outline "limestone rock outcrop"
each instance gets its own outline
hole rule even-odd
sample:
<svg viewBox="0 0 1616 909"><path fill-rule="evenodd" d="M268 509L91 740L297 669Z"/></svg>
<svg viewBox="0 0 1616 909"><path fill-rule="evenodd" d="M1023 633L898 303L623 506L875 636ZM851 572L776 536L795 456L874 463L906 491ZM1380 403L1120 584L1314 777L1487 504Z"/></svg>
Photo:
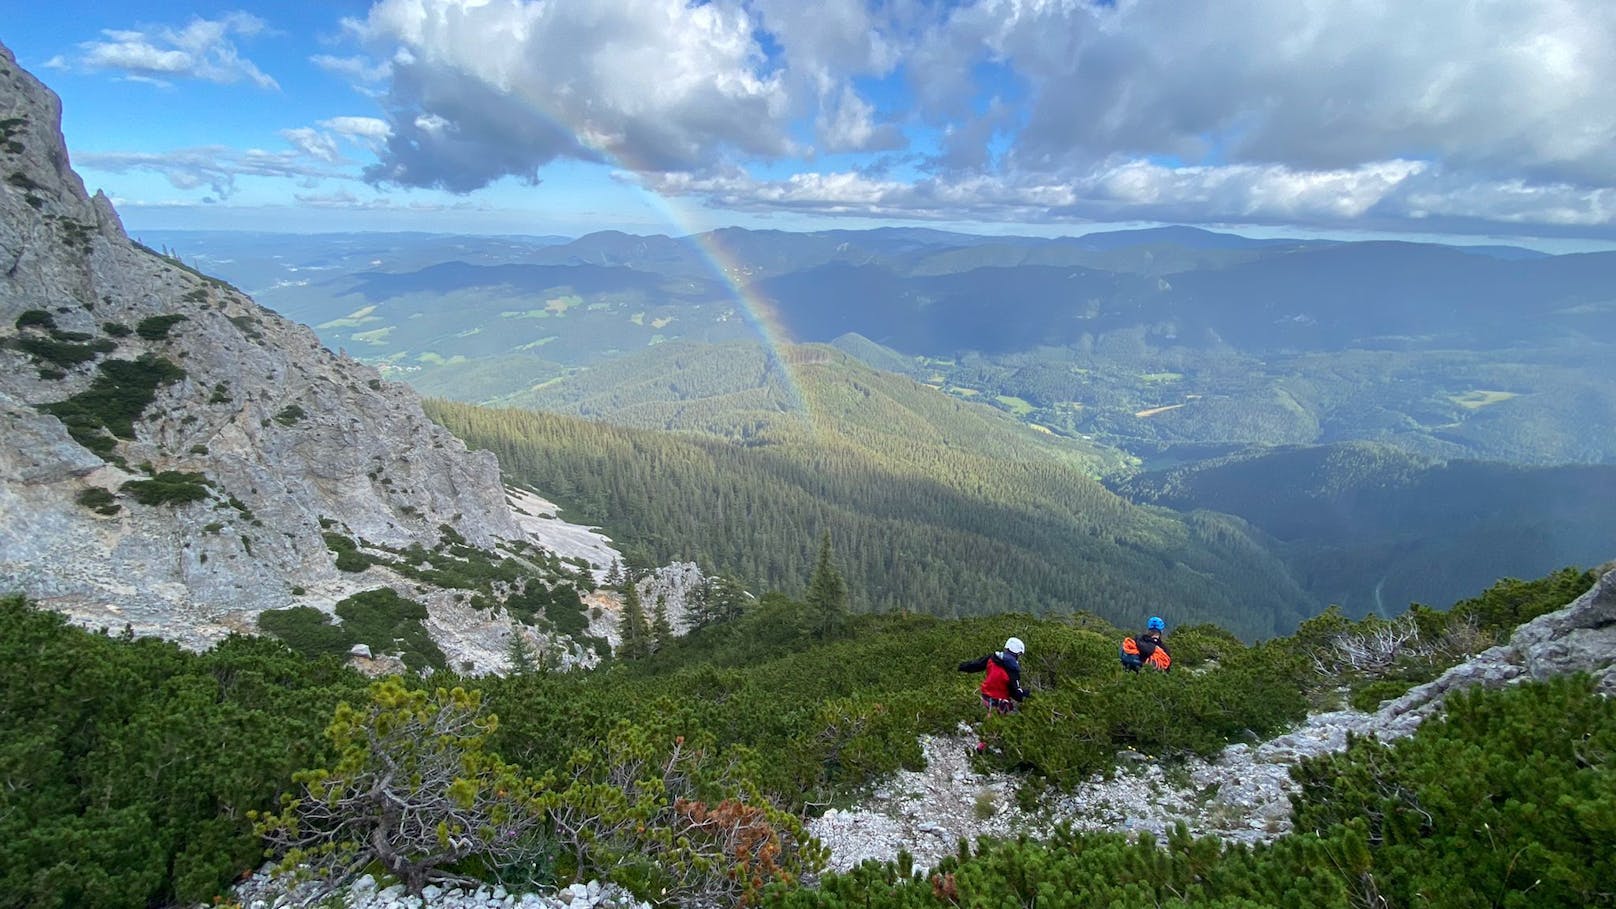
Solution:
<svg viewBox="0 0 1616 909"><path fill-rule="evenodd" d="M1158 763L1135 753L1109 778L1098 775L1074 791L1050 800L1039 812L1023 813L1007 795L1014 781L1002 774L978 774L963 760L975 734L922 739L927 765L921 772L902 771L853 810L827 811L808 828L832 850L831 866L844 871L868 859L890 860L906 849L924 869L952 851L958 839L1009 831L1036 836L1061 824L1080 830L1150 833L1160 840L1180 822L1193 833L1245 844L1268 842L1291 830L1291 768L1306 758L1345 749L1350 736L1374 736L1386 742L1411 735L1424 720L1440 713L1448 693L1476 686L1497 687L1577 672L1593 675L1607 695L1616 694L1616 568L1607 568L1593 588L1563 608L1519 626L1506 644L1486 650L1374 711L1340 710L1312 714L1294 730L1257 745L1232 744L1211 760L1190 757L1169 771Z"/></svg>
<svg viewBox="0 0 1616 909"><path fill-rule="evenodd" d="M414 391L322 346L312 331L258 305L239 290L131 241L105 196L90 196L71 166L60 128L60 102L0 45L0 593L20 592L89 626L124 627L202 647L230 632L255 632L258 613L295 604L325 610L352 593L387 585L429 607L428 627L457 669L498 670L509 635L509 619L460 605L463 596L379 567L339 572L324 533L334 532L393 550L431 549L452 538L483 550L516 543L542 544L541 534L520 522L491 453L473 452L426 417ZM578 527L580 554L601 574L616 552Z"/></svg>

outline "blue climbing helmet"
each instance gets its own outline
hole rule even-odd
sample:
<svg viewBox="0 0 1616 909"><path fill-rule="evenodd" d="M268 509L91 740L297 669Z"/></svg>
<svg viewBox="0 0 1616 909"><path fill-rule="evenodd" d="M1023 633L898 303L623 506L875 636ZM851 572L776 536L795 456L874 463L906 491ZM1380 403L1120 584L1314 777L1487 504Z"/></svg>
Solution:
<svg viewBox="0 0 1616 909"><path fill-rule="evenodd" d="M1147 623L1147 630L1156 631L1163 631L1165 628L1165 622L1159 616L1151 616Z"/></svg>

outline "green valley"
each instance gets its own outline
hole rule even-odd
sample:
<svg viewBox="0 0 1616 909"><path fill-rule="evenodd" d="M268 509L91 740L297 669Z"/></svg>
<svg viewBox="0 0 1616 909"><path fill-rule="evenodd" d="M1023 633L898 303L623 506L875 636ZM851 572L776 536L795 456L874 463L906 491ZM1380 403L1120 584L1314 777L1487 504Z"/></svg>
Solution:
<svg viewBox="0 0 1616 909"><path fill-rule="evenodd" d="M1248 637L1285 632L1318 608L1240 523L1209 513L1186 517L1128 504L1093 479L1117 464L1114 453L1034 431L992 408L960 402L902 377L876 372L827 347L793 349L791 375L803 408L791 411L764 392L686 405L670 399L667 384L606 382L624 391L614 401L628 420L675 433L601 424L549 413L484 409L443 401L429 402L429 414L474 446L495 452L508 479L540 489L567 508L570 520L601 524L635 559L647 564L689 558L760 585L797 591L806 581L820 534L828 529L857 607L964 616L1016 610L1051 616L1083 609L1127 624L1163 610L1188 620L1218 621ZM721 358L696 362L737 364L743 353L726 347ZM727 437L698 431L720 423L735 428ZM765 369L762 353L754 348L754 362L737 370ZM581 389L577 408L603 400Z"/></svg>

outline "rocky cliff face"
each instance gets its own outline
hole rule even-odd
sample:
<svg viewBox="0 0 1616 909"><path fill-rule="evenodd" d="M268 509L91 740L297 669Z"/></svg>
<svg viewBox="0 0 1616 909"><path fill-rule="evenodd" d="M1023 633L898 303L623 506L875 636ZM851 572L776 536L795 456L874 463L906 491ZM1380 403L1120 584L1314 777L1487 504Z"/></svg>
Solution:
<svg viewBox="0 0 1616 909"><path fill-rule="evenodd" d="M60 130L60 102L0 45L0 592L20 591L82 623L164 635L198 647L234 631L255 631L259 612L300 604L330 612L338 599L384 585L429 606L428 627L454 664L486 671L500 666L511 626L498 612L461 605L467 597L383 567L339 572L326 533L397 551L440 548L453 538L483 551L535 542L564 524L526 526L508 498L492 454L473 451L425 417L415 392L322 347L312 331L259 306L238 290L131 242L105 195L89 196L71 167ZM601 572L616 554L604 539L577 528L559 533L563 548Z"/></svg>

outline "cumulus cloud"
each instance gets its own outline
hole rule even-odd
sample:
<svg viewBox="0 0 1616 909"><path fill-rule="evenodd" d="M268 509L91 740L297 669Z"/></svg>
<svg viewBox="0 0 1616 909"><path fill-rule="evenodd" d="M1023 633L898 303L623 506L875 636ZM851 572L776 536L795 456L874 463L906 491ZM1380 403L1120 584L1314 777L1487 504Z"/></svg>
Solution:
<svg viewBox="0 0 1616 909"><path fill-rule="evenodd" d="M893 150L904 147L905 141L901 130L894 124L876 122L874 106L863 99L849 86L843 86L841 94L822 111L816 123L817 133L823 150L832 152Z"/></svg>
<svg viewBox="0 0 1616 909"><path fill-rule="evenodd" d="M535 183L558 158L600 163L652 190L731 209L950 220L1156 220L1332 226L1494 223L1616 230L1616 4L1605 0L1469 0L1297 2L1293 0L827 0L621 0L606 4L511 0L376 0L363 18L343 21L343 31L365 54L309 58L378 100L380 117L334 117L282 132L297 167L331 170L357 149L377 157L364 176L374 184L470 192L509 176ZM119 60L128 79L199 73L196 59L239 60L228 40L263 28L235 13L208 30L117 32L80 50ZM813 168L829 154L861 154L853 163ZM180 167L178 179L220 179ZM229 56L198 51L223 45Z"/></svg>
<svg viewBox="0 0 1616 909"><path fill-rule="evenodd" d="M1141 219L1332 226L1535 224L1548 227L1616 229L1616 5L1602 0L1530 0L1493 4L1439 0L1412 6L1385 0L1303 4L1288 0L1116 0L971 0L912 18L909 31L887 27L879 41L836 40L833 16L823 45L804 39L798 61L845 60L871 71L895 54L920 119L936 131L935 148L921 157L924 176L904 181L853 172L759 181L740 172L649 175L647 186L727 208L804 210L881 217L1065 220ZM855 94L844 107L822 102L817 134L857 149L868 104ZM760 0L765 22L789 23L772 0Z"/></svg>
<svg viewBox="0 0 1616 909"><path fill-rule="evenodd" d="M678 0L629 0L603 5L500 0L466 4L436 0L380 0L354 29L391 64L392 78L383 101L392 130L381 163L369 173L375 181L467 191L509 174L534 180L540 167L560 157L616 161L643 170L693 170L729 155L774 158L799 150L788 129L791 98L782 78L754 34L755 23L738 0L693 4Z"/></svg>
<svg viewBox="0 0 1616 909"><path fill-rule="evenodd" d="M53 67L118 72L126 79L168 86L173 80L184 78L227 84L244 80L266 89L279 89L278 83L239 53L231 36L252 37L265 30L265 21L244 12L232 12L218 19L195 18L181 28L158 26L133 30L102 30L103 40L80 43L76 56L57 56L46 64Z"/></svg>
<svg viewBox="0 0 1616 909"><path fill-rule="evenodd" d="M342 154L340 147L342 141L359 146L373 153L380 153L386 140L392 133L386 122L377 118L357 116L339 116L318 121L313 127L303 127L281 130L279 134L300 153L312 159L330 164L352 163Z"/></svg>
<svg viewBox="0 0 1616 909"><path fill-rule="evenodd" d="M1415 5L1384 0L1302 4L1289 0L1123 0L1113 5L1050 0L978 0L957 10L922 39L913 76L935 117L951 115L973 61L1001 62L1023 80L1032 96L1012 153L1021 168L1056 169L1116 155L1172 155L1191 163L1271 163L1306 169L1340 168L1405 157L1437 158L1449 167L1539 180L1610 184L1616 176L1616 5L1602 0L1520 0L1508 3L1432 0Z"/></svg>

